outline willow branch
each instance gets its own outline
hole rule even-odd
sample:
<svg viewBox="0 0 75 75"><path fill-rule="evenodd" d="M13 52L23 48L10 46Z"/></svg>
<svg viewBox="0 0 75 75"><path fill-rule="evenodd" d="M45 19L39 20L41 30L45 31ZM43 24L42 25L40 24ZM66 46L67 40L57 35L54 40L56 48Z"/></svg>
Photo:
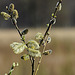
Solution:
<svg viewBox="0 0 75 75"><path fill-rule="evenodd" d="M35 75L37 75L38 69L39 71L40 64L42 60L43 55L43 53L39 59L38 65L35 72ZM48 34L45 41L45 45L43 47L43 52L44 52L46 47L47 41L47 39L49 35Z"/></svg>
<svg viewBox="0 0 75 75"><path fill-rule="evenodd" d="M41 46L42 43L42 44L45 38L46 38L46 40L47 40L48 36L49 36L48 33L54 23L54 20L50 20L49 26L47 28L45 33L44 36L40 42L39 46ZM55 17L57 13L58 10L58 7L59 7L60 3L62 3L62 0L59 0L58 4L57 4L57 6L55 7L55 10L51 18L53 19L53 18L57 18ZM41 58L39 59L38 66L37 66L37 69L36 68L35 75L36 75L39 69L39 67L42 59L42 55ZM46 45L43 48L42 54L46 47ZM47 41L45 42L47 44ZM48 36L47 35L48 35ZM47 36L47 37L46 36Z"/></svg>
<svg viewBox="0 0 75 75"><path fill-rule="evenodd" d="M39 46L41 46L42 43L48 33L49 29L51 29L53 21L51 21L44 35L44 36L40 42Z"/></svg>
<svg viewBox="0 0 75 75"><path fill-rule="evenodd" d="M16 19L11 18L11 20L13 24L18 32L23 42L25 43L25 40L23 38L19 28L17 24L17 23Z"/></svg>
<svg viewBox="0 0 75 75"><path fill-rule="evenodd" d="M48 28L47 28L45 33L44 36L40 42L39 46L41 46L42 43L46 36L48 32L51 28L54 22L54 20L51 20L49 24ZM55 18L56 15L58 10L59 4L62 3L62 0L59 0L59 2L57 6L56 5L55 10L53 14L55 14L51 17L54 18Z"/></svg>

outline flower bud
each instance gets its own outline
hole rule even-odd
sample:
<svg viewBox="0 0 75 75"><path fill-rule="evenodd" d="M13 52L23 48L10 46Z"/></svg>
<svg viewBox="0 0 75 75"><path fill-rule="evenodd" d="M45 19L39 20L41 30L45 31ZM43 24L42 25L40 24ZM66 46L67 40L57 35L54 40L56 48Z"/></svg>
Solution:
<svg viewBox="0 0 75 75"><path fill-rule="evenodd" d="M62 6L61 3L57 2L56 6L57 10L57 11L61 11Z"/></svg>
<svg viewBox="0 0 75 75"><path fill-rule="evenodd" d="M19 16L18 17L18 12L15 8L15 10L13 10L13 18L17 19Z"/></svg>
<svg viewBox="0 0 75 75"><path fill-rule="evenodd" d="M8 10L8 6L6 6L6 10Z"/></svg>
<svg viewBox="0 0 75 75"><path fill-rule="evenodd" d="M55 24L56 22L56 18L52 18L52 20L50 20L51 24Z"/></svg>
<svg viewBox="0 0 75 75"><path fill-rule="evenodd" d="M9 6L9 12L12 12L14 9L14 4L12 2Z"/></svg>
<svg viewBox="0 0 75 75"><path fill-rule="evenodd" d="M48 28L49 25L50 24L46 24Z"/></svg>
<svg viewBox="0 0 75 75"><path fill-rule="evenodd" d="M1 14L5 20L8 20L11 16L5 12L1 12Z"/></svg>
<svg viewBox="0 0 75 75"><path fill-rule="evenodd" d="M48 55L52 53L52 50L47 50L43 52L43 55Z"/></svg>
<svg viewBox="0 0 75 75"><path fill-rule="evenodd" d="M50 43L51 42L51 38L49 36L47 39L47 43Z"/></svg>
<svg viewBox="0 0 75 75"><path fill-rule="evenodd" d="M24 61L29 60L29 55L27 54L23 54L25 55L21 56L21 59L26 60Z"/></svg>
<svg viewBox="0 0 75 75"><path fill-rule="evenodd" d="M14 61L13 63L13 67L17 66L16 65Z"/></svg>
<svg viewBox="0 0 75 75"><path fill-rule="evenodd" d="M28 33L28 29L24 29L21 33L23 35L27 34Z"/></svg>
<svg viewBox="0 0 75 75"><path fill-rule="evenodd" d="M57 9L59 10L57 11L61 11L62 6L61 3L60 3Z"/></svg>

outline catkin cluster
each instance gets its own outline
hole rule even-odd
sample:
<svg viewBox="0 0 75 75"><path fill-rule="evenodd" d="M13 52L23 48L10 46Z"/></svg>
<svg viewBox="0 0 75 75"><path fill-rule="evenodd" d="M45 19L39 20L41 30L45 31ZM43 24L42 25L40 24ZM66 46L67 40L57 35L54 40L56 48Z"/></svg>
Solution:
<svg viewBox="0 0 75 75"><path fill-rule="evenodd" d="M6 11L7 9L8 13L4 12L1 12L1 14L5 20L8 20L10 18L16 19L20 16L18 16L18 12L15 8L14 10L14 4L12 3L8 6L6 6Z"/></svg>

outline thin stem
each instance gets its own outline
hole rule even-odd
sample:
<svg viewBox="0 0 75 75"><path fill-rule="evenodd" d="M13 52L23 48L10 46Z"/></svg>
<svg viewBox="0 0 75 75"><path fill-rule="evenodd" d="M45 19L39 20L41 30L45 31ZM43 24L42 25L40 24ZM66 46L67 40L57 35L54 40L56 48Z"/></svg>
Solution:
<svg viewBox="0 0 75 75"><path fill-rule="evenodd" d="M17 20L16 19L12 17L12 15L8 10L9 15L11 15L11 19L12 22L18 32L20 36L22 41L25 43L25 40L23 38L19 28L17 24Z"/></svg>
<svg viewBox="0 0 75 75"><path fill-rule="evenodd" d="M42 56L39 60L37 68L35 72L35 75L37 75L37 73L39 69L40 64L42 59Z"/></svg>
<svg viewBox="0 0 75 75"><path fill-rule="evenodd" d="M4 75L11 75L15 68L16 67L18 66L16 62L14 66L13 64L8 74L7 73Z"/></svg>
<svg viewBox="0 0 75 75"><path fill-rule="evenodd" d="M23 38L19 28L17 24L16 19L14 20L12 17L11 20L13 24L18 32L23 42L25 43L25 40Z"/></svg>
<svg viewBox="0 0 75 75"><path fill-rule="evenodd" d="M32 62L33 60L32 65L32 75L34 75L34 64L35 60L32 56Z"/></svg>
<svg viewBox="0 0 75 75"><path fill-rule="evenodd" d="M40 64L42 60L43 56L43 54L42 54L39 60L37 68L35 72L35 75L37 75L38 69L39 71ZM45 45L43 47L43 52L44 52L46 47L47 41L47 39L49 35L48 34L46 38Z"/></svg>
<svg viewBox="0 0 75 75"><path fill-rule="evenodd" d="M52 26L52 22L50 22L50 23L44 35L44 36L40 42L39 46L41 46L42 43L48 33L48 32L51 28Z"/></svg>

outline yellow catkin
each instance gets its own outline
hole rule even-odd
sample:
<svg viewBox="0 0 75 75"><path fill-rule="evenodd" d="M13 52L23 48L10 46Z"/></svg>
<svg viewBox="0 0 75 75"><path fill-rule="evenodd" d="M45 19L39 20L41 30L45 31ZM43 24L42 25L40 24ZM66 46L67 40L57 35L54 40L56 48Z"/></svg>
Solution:
<svg viewBox="0 0 75 75"><path fill-rule="evenodd" d="M12 2L9 6L9 12L12 12L14 9L14 4Z"/></svg>
<svg viewBox="0 0 75 75"><path fill-rule="evenodd" d="M1 14L5 20L8 20L11 16L7 13L5 12L1 12Z"/></svg>
<svg viewBox="0 0 75 75"><path fill-rule="evenodd" d="M13 18L17 19L19 16L18 17L18 12L15 8L15 10L13 10Z"/></svg>

